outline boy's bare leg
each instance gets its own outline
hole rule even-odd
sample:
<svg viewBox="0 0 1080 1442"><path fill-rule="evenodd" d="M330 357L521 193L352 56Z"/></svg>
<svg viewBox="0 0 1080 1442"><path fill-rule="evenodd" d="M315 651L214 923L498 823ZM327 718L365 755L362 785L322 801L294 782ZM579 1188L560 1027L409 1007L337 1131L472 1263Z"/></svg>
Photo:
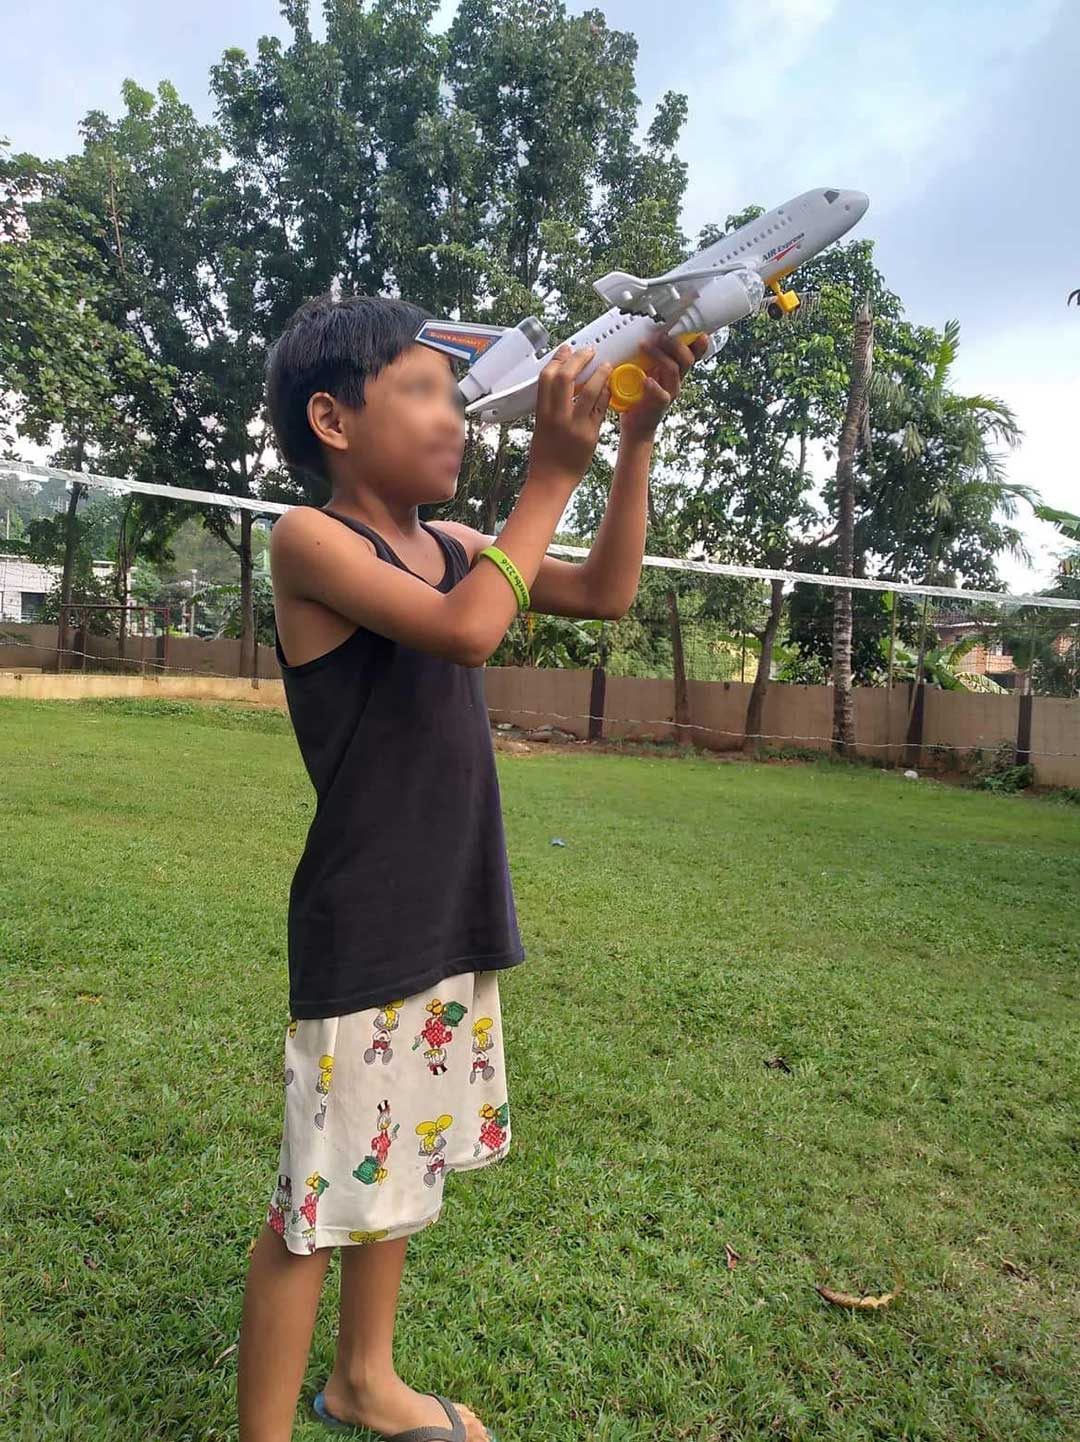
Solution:
<svg viewBox="0 0 1080 1442"><path fill-rule="evenodd" d="M373 1429L387 1437L421 1425L450 1426L445 1410L435 1398L410 1388L396 1373L393 1360L393 1334L401 1278L409 1237L341 1247L341 1311L334 1369L323 1390L328 1411L336 1418ZM488 1432L470 1408L455 1401L466 1429L467 1442L488 1442ZM430 1390L443 1391L436 1385Z"/></svg>
<svg viewBox="0 0 1080 1442"><path fill-rule="evenodd" d="M321 1248L303 1257L289 1252L283 1240L265 1222L252 1252L245 1292L238 1355L237 1398L240 1442L290 1442L298 1399L307 1363L319 1299L332 1248Z"/></svg>

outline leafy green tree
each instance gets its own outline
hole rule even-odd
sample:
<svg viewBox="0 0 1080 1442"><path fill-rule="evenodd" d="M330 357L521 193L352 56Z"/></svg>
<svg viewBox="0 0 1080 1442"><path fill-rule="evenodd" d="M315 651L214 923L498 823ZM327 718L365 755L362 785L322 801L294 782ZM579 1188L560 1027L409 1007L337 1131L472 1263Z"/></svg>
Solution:
<svg viewBox="0 0 1080 1442"><path fill-rule="evenodd" d="M777 569L810 570L814 554L836 537L838 519L835 481L825 486L822 496L828 514L824 520L812 494L814 481L807 459L813 443L831 444L840 431L848 390L852 322L857 303L867 297L885 322L897 317L901 306L873 265L873 243L863 240L834 247L799 270L800 291L807 297L793 321L774 321L764 312L732 329L730 341L713 364L703 367L684 391L686 398L670 439L684 457L671 500L673 528L685 548L697 544L716 559ZM747 707L745 730L749 749L760 733L767 687L784 607L783 582L774 581L764 622L752 632L759 643L758 664ZM754 207L727 219L729 232L763 213ZM698 245L717 239L718 232L705 231Z"/></svg>
<svg viewBox="0 0 1080 1442"><path fill-rule="evenodd" d="M950 320L940 335L915 335L923 348L918 365L905 365L901 377L879 374L874 392L881 427L891 436L887 458L893 465L889 479L895 496L898 484L897 513L908 532L918 527L929 531L925 579L928 584L947 584L941 575L945 565L956 562L973 538L1003 540L1016 555L1028 556L1018 532L1001 530L996 515L1015 516L1018 497L1035 503L1031 489L1006 480L1000 446L1014 447L1023 436L1014 414L1004 401L984 394L961 396L950 388L950 373L958 354L959 324ZM923 598L918 652L921 659L926 649L930 596ZM922 671L919 659L907 714L910 727ZM983 562L993 568L990 555Z"/></svg>
<svg viewBox="0 0 1080 1442"><path fill-rule="evenodd" d="M101 250L103 218L61 198L68 173L63 162L46 165L29 155L0 156L0 293L4 320L0 328L0 392L15 395L14 436L47 447L59 431L60 444L49 456L50 463L79 472L111 454L147 411L157 414L167 404L177 373L148 349L122 320L124 283ZM72 600L78 571L83 594L97 589L90 586L89 554L79 555L80 539L88 533L76 514L87 488L73 484L65 513L31 523L27 554L33 559L63 563L59 594L58 666L64 666L67 654L67 608Z"/></svg>

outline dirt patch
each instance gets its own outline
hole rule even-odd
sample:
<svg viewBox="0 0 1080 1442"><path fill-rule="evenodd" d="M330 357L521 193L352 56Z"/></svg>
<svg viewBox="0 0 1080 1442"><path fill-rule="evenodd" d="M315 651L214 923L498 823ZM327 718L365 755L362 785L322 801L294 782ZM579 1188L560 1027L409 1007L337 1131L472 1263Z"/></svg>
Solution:
<svg viewBox="0 0 1080 1442"><path fill-rule="evenodd" d="M721 753L702 748L674 743L654 743L630 740L602 740L591 741L569 736L567 733L549 734L543 739L538 739L535 734L516 728L512 730L492 729L494 749L498 752L520 756L537 755L554 752L577 755L600 754L668 759L677 761L692 757L721 764L746 761L740 752Z"/></svg>

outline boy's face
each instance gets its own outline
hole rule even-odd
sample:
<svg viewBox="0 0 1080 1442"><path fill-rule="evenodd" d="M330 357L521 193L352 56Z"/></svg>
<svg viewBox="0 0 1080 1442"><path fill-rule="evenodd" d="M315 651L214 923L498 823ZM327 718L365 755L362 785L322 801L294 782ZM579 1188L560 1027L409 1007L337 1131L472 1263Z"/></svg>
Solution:
<svg viewBox="0 0 1080 1442"><path fill-rule="evenodd" d="M387 494L416 505L445 501L455 494L466 438L464 402L448 357L426 346L412 343L395 361L365 383L364 403L359 411L340 405L329 396L312 397L308 416L323 423L316 432L329 448L328 465L345 481L354 467ZM334 416L320 410L319 402L332 404Z"/></svg>

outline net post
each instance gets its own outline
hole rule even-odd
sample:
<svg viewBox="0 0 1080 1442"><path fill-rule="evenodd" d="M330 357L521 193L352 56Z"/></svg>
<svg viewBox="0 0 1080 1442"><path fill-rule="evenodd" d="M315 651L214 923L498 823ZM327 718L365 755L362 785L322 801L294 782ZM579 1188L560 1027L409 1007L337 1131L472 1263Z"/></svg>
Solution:
<svg viewBox="0 0 1080 1442"><path fill-rule="evenodd" d="M908 683L915 691L905 746L905 765L909 767L917 767L921 759L924 731L925 697L926 682L920 682L916 689L914 681Z"/></svg>
<svg viewBox="0 0 1080 1442"><path fill-rule="evenodd" d="M1032 729L1033 695L1032 691L1024 691L1019 698L1018 729L1017 733L1015 761L1015 765L1027 765L1030 761L1030 754Z"/></svg>
<svg viewBox="0 0 1080 1442"><path fill-rule="evenodd" d="M588 740L594 741L603 739L604 718L606 695L606 669L601 665L593 666L588 723Z"/></svg>

